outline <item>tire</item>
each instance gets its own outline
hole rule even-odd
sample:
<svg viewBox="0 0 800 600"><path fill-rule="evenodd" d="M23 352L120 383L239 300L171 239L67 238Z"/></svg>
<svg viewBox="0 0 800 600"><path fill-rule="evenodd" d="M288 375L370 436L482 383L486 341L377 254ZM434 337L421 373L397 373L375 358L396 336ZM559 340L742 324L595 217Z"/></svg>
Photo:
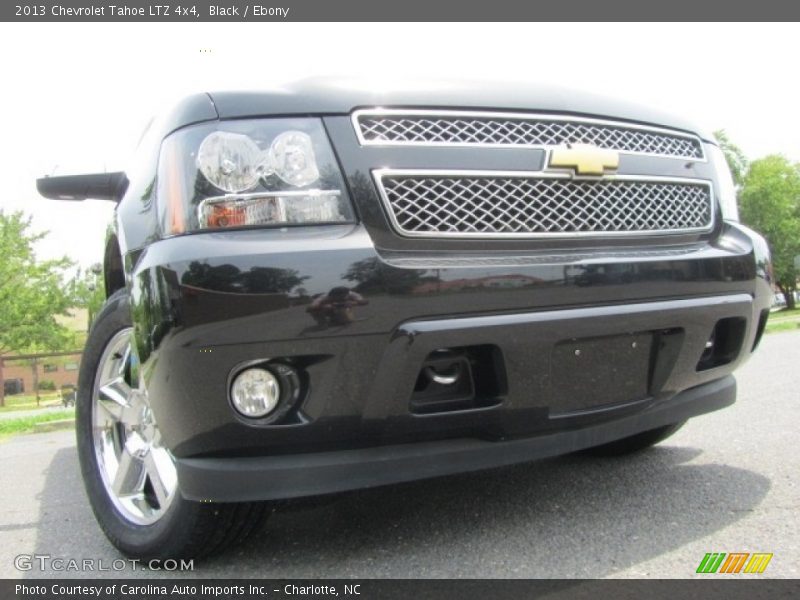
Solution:
<svg viewBox="0 0 800 600"><path fill-rule="evenodd" d="M678 431L687 421L683 421L647 431L635 435L602 445L586 449L582 453L594 456L607 457L621 456L641 451L654 445L666 439Z"/></svg>
<svg viewBox="0 0 800 600"><path fill-rule="evenodd" d="M135 351L115 351L116 347L125 348L125 338L132 330L129 300L125 290L120 290L110 297L99 314L89 334L80 369L76 407L76 428L78 455L86 492L96 519L110 542L126 556L143 560L161 559L198 558L220 552L232 544L243 541L263 524L269 509L265 503L245 503L223 504L191 502L181 496L174 470L174 460L168 449L160 445L160 434L142 386L130 386L135 377ZM123 397L98 390L112 390L111 384L100 386L109 366L119 366L114 384L121 390L129 385L128 403L113 402L108 399ZM151 440L148 449L142 450L141 440ZM119 418L113 416L106 406L112 406Z"/></svg>

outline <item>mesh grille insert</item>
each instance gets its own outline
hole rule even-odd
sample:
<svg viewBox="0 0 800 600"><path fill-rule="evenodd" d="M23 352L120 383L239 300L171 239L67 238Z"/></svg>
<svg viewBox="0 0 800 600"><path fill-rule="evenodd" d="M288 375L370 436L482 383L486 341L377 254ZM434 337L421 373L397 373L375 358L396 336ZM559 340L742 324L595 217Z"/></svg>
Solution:
<svg viewBox="0 0 800 600"><path fill-rule="evenodd" d="M624 179L584 180L535 176L445 176L382 174L377 177L386 204L400 233L418 236L488 236L585 235L686 232L709 229L712 224L712 196L710 184L694 181L628 180Z"/></svg>
<svg viewBox="0 0 800 600"><path fill-rule="evenodd" d="M390 114L386 115L365 113L357 115L356 119L363 141L370 144L501 145L553 146L570 143L582 143L619 151L689 159L704 159L701 141L694 136L653 129L586 120L566 120L543 117L518 118L502 116L440 115L434 114Z"/></svg>

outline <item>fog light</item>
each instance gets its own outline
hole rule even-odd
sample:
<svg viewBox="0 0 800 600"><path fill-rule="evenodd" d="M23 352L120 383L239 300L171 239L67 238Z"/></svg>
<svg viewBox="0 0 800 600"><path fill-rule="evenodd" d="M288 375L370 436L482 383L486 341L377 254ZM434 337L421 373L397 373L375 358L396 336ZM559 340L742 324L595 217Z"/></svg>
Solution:
<svg viewBox="0 0 800 600"><path fill-rule="evenodd" d="M280 385L277 379L270 371L260 368L249 368L238 374L233 381L231 392L232 402L235 409L243 415L249 417L262 417L268 415L277 407L280 396Z"/></svg>

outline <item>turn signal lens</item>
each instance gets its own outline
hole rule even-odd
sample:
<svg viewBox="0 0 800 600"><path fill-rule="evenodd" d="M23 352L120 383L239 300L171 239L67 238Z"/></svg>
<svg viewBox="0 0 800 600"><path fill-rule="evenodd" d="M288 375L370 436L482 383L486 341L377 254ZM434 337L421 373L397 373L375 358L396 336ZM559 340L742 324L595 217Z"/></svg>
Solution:
<svg viewBox="0 0 800 600"><path fill-rule="evenodd" d="M199 221L202 228L218 228L267 225L344 222L346 218L340 207L340 192L336 190L310 190L305 191L252 194L207 199L201 203L199 210Z"/></svg>

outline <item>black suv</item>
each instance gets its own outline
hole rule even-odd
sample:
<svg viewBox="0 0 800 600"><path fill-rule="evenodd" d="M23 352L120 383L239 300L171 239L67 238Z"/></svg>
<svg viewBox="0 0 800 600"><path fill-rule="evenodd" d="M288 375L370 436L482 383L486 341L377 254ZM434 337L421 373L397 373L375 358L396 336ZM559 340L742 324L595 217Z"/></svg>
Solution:
<svg viewBox="0 0 800 600"><path fill-rule="evenodd" d="M676 431L687 419L734 403L736 390L732 372L758 345L771 301L769 251L762 237L738 223L734 188L723 156L711 135L682 120L611 100L548 88L459 84L377 90L360 82L317 80L264 92L202 94L189 97L152 123L140 143L132 169L124 173L43 178L37 184L43 196L64 199L102 198L117 201L116 221L104 251L107 304L93 326L81 365L77 411L79 452L86 489L100 525L120 551L135 557L175 557L213 552L253 531L266 514L266 501L323 494L505 465L580 450L614 455L646 448Z"/></svg>

